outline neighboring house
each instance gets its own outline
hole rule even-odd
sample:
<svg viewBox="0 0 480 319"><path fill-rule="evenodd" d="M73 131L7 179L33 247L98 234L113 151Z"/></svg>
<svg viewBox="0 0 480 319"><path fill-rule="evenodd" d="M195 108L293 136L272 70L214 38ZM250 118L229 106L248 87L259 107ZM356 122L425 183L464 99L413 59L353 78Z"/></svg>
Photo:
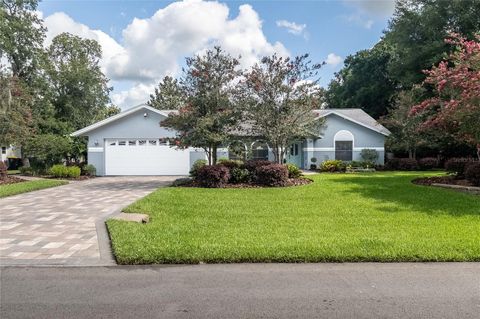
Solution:
<svg viewBox="0 0 480 319"><path fill-rule="evenodd" d="M202 149L192 148L182 150L169 146L169 138L176 137L176 132L162 127L158 124L174 111L166 110L158 110L146 105L140 105L79 130L70 135L75 136L88 136L88 162L96 167L97 175L187 175L194 161L206 158L205 153ZM317 118L325 118L325 125L319 133L320 138L301 141L293 144L287 156L287 162L295 164L301 168L309 168L313 157L317 158L317 164L325 160L334 159L349 160L361 160L360 153L362 149L375 149L379 154L378 164L384 164L384 139L390 132L363 111L359 109L327 109L314 111ZM233 148L233 144L240 144L247 150L251 157L258 159L273 159L273 155L267 144L259 139L241 137L242 141L236 141L229 146L219 149L218 158L226 157L237 158Z"/></svg>
<svg viewBox="0 0 480 319"><path fill-rule="evenodd" d="M9 160L16 159L16 160L21 159L21 149L11 145L9 146L1 146L0 149L0 160L4 162L8 162Z"/></svg>

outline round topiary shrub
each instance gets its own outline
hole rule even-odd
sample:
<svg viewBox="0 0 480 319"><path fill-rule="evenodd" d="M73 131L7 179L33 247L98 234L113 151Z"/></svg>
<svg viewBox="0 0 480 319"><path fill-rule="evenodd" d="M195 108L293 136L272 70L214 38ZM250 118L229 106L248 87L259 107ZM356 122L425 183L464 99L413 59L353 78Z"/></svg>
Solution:
<svg viewBox="0 0 480 319"><path fill-rule="evenodd" d="M288 170L286 166L281 164L276 164L272 163L272 164L261 166L257 168L256 175L256 180L258 184L266 186L270 186L275 187L288 185L289 180L288 177Z"/></svg>
<svg viewBox="0 0 480 319"><path fill-rule="evenodd" d="M476 186L480 186L480 162L471 162L473 163L469 163L465 170L465 178L472 183L472 184Z"/></svg>
<svg viewBox="0 0 480 319"><path fill-rule="evenodd" d="M195 179L201 186L209 188L220 188L225 186L228 182L230 178L230 174L228 168L222 165L216 164L218 165L207 165L202 167L197 171Z"/></svg>
<svg viewBox="0 0 480 319"><path fill-rule="evenodd" d="M423 158L418 161L418 166L419 164L420 169L424 170L428 170L438 168L439 166L439 162L437 158L431 157L425 157L427 158Z"/></svg>

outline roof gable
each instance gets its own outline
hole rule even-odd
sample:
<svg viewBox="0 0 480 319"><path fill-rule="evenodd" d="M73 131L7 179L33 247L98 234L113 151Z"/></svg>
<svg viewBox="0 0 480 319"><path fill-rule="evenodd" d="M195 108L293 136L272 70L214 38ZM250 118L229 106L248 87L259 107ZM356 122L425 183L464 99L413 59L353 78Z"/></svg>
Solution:
<svg viewBox="0 0 480 319"><path fill-rule="evenodd" d="M161 115L167 117L171 111L165 110L159 110L147 105L142 104L126 110L118 114L112 116L100 121L81 129L74 132L69 135L72 136L81 136L87 133L97 129L108 124L129 116L133 114L142 109L150 111Z"/></svg>
<svg viewBox="0 0 480 319"><path fill-rule="evenodd" d="M386 136L390 136L390 131L361 109L323 109L314 111L318 114L318 118L326 117L332 114L336 115L347 120L374 131Z"/></svg>

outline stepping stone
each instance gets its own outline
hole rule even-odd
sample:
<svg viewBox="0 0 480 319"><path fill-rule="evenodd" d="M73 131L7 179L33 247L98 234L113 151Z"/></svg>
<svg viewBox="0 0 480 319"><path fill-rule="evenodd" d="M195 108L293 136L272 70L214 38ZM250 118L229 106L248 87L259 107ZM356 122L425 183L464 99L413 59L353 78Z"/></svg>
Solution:
<svg viewBox="0 0 480 319"><path fill-rule="evenodd" d="M134 222L141 223L148 223L149 221L149 216L146 214L127 213L123 213L123 212L118 215L111 218L111 219L118 220Z"/></svg>

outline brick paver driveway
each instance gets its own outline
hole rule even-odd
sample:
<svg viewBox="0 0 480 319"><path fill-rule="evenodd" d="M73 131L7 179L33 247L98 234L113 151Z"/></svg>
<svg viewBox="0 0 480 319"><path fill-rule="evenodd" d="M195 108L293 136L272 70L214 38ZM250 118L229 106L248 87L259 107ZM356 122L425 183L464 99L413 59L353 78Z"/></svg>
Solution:
<svg viewBox="0 0 480 319"><path fill-rule="evenodd" d="M151 192L158 187L167 185L177 177L103 177L85 181L73 182L67 185L18 195L0 199L0 263L4 265L25 264L67 264L71 265L102 264L107 264L112 262L103 220L108 216L118 211L123 207ZM109 256L105 256L105 249Z"/></svg>

